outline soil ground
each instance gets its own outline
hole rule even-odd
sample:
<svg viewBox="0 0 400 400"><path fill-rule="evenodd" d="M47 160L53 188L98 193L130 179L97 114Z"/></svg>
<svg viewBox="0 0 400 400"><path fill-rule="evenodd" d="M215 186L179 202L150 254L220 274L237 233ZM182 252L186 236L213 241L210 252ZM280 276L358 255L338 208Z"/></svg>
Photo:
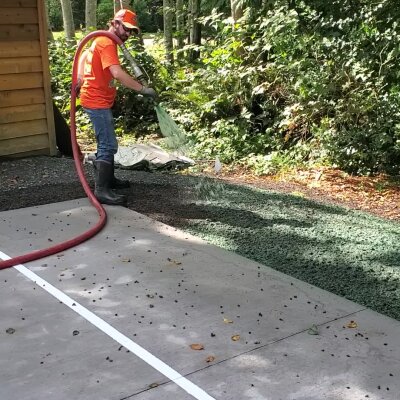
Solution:
<svg viewBox="0 0 400 400"><path fill-rule="evenodd" d="M338 170L322 168L317 170L299 171L274 176L258 177L238 168L216 174L211 169L206 167L201 174L197 174L197 180L205 176L219 179L226 182L292 194L322 203L333 204L367 212L383 218L400 221L400 179L382 176L372 177L355 177ZM0 195L0 211L56 202L85 196L76 174L72 159L61 157L33 157L31 158L0 161L0 181L2 188ZM168 224L179 226L182 219L202 218L206 215L195 215L193 210L186 209L183 216L181 207L182 202L189 203L196 200L197 194L192 185L184 184L189 180L196 179L196 175L183 175L172 173L150 173L141 171L117 170L117 176L132 181L132 187L124 191L128 198L128 208L132 209ZM93 177L90 165L86 165L85 169L89 183L93 184Z"/></svg>

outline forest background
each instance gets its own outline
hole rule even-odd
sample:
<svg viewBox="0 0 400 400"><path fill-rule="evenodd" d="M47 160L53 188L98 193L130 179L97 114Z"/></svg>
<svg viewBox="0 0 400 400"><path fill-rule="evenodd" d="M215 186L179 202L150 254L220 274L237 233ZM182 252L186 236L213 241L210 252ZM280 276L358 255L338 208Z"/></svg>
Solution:
<svg viewBox="0 0 400 400"><path fill-rule="evenodd" d="M257 174L273 174L285 168L323 166L339 168L352 174L364 175L382 173L398 175L400 171L400 10L394 0L302 0L218 0L213 2L205 0L134 0L126 5L138 13L142 35L128 40L128 48L150 77L151 83L161 95L162 104L185 133L190 156L195 159L219 159L223 162L247 167ZM64 29L65 35L49 42L49 48L54 100L68 119L72 63L78 35L96 29L104 29L116 10L113 0L60 0L46 0L49 25L54 32ZM118 135L140 140L158 133L153 104L121 87L114 109ZM81 112L77 121L82 135L90 135L90 123ZM152 46L144 52L143 39L151 38Z"/></svg>

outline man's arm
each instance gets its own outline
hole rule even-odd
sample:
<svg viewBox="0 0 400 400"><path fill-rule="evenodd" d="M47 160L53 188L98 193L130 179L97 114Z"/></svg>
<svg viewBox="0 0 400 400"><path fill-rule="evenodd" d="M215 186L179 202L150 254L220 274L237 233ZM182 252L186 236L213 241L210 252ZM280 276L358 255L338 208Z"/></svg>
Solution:
<svg viewBox="0 0 400 400"><path fill-rule="evenodd" d="M143 90L143 85L136 80L132 77L126 72L124 71L120 65L111 65L109 68L110 72L114 79L118 80L124 86L137 92L141 92L142 88Z"/></svg>
<svg viewBox="0 0 400 400"><path fill-rule="evenodd" d="M76 94L78 95L80 91L80 89L83 83L84 73L84 67L87 56L89 54L89 50L87 48L81 55L78 62L77 81L77 83L75 89Z"/></svg>

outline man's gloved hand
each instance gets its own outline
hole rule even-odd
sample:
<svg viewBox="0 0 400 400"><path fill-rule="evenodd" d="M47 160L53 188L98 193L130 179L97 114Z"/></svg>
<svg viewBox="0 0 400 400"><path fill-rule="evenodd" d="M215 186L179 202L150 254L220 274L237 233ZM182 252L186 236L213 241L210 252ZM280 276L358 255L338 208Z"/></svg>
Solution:
<svg viewBox="0 0 400 400"><path fill-rule="evenodd" d="M140 92L139 93L145 96L149 96L150 97L155 101L159 100L158 99L158 95L156 91L152 88L143 86Z"/></svg>
<svg viewBox="0 0 400 400"><path fill-rule="evenodd" d="M74 88L75 93L77 97L79 96L81 87L83 83L82 79L78 78L77 82Z"/></svg>

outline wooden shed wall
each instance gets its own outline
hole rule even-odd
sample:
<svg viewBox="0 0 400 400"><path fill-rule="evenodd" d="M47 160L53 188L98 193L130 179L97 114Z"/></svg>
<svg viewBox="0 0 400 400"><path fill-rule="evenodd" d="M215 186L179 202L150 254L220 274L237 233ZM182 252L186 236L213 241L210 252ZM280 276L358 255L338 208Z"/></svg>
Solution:
<svg viewBox="0 0 400 400"><path fill-rule="evenodd" d="M0 156L24 155L33 153L40 154L56 154L55 136L50 81L47 41L47 28L43 0L0 0Z"/></svg>

